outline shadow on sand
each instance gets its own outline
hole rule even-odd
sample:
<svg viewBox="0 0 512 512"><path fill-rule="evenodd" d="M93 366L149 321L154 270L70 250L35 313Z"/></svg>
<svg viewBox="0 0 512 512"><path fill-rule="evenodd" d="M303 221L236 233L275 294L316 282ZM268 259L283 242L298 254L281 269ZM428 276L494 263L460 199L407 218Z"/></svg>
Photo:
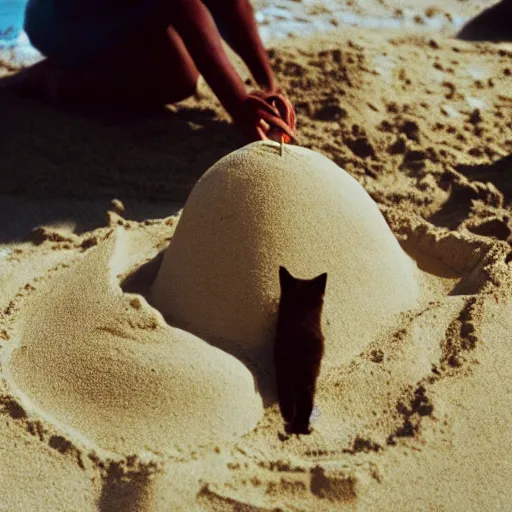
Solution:
<svg viewBox="0 0 512 512"><path fill-rule="evenodd" d="M215 111L199 104L188 107L178 107L175 112L168 109L129 113L111 112L65 112L56 110L37 101L15 97L5 91L0 91L0 173L1 178L0 215L7 220L0 228L0 243L25 238L33 226L67 220L74 224L77 232L88 230L104 224L104 215L111 199L118 198L128 205L128 217L135 220L168 216L176 212L179 204L183 204L196 181L216 161L241 145L242 141L230 124L217 118Z"/></svg>
<svg viewBox="0 0 512 512"><path fill-rule="evenodd" d="M435 225L445 227L451 230L457 229L464 220L468 218L473 205L473 201L479 199L489 202L489 198L485 197L486 191L470 185L453 182L451 186L451 190L449 198L441 208L427 219ZM490 163L470 165L462 164L455 166L456 171L466 176L471 182L492 183L503 195L505 206L512 204L512 154ZM478 234L487 235L488 231L492 232L492 236L505 240L509 235L507 226L496 225L486 227L483 232L474 231Z"/></svg>

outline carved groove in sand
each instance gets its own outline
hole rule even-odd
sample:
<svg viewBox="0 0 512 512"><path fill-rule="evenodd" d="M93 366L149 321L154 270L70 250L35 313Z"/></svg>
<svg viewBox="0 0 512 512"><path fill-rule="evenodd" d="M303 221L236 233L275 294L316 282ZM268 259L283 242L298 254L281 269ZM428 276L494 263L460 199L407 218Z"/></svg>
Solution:
<svg viewBox="0 0 512 512"><path fill-rule="evenodd" d="M375 204L359 183L326 157L302 147L286 146L282 157L277 143L260 141L230 154L215 164L199 181L191 192L152 289L152 301L171 323L228 350L247 352L272 344L279 295L278 266L286 266L294 276L307 279L324 272L329 273L329 288L326 296L322 328L326 338L325 364L334 365L348 361L361 352L370 340L402 312L415 306L420 292L416 264L404 253Z"/></svg>

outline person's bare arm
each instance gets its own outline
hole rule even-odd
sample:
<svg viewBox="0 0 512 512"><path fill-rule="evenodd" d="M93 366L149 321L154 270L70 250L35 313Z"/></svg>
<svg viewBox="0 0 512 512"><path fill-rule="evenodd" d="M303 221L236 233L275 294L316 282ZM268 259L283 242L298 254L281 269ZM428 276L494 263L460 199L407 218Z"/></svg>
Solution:
<svg viewBox="0 0 512 512"><path fill-rule="evenodd" d="M223 48L221 37L214 21L207 7L199 0L174 0L169 3L172 14L172 24L180 36L198 69L212 89L225 109L237 123L244 114L244 103L248 96L243 82L234 68Z"/></svg>
<svg viewBox="0 0 512 512"><path fill-rule="evenodd" d="M260 36L254 15L253 8L248 0L209 0L208 4L211 10L224 22L226 30L229 32L229 43L233 49L245 62L259 86L267 91L276 92L278 88L267 54Z"/></svg>
<svg viewBox="0 0 512 512"><path fill-rule="evenodd" d="M270 124L283 124L279 111L262 98L247 94L244 83L231 63L222 45L222 40L214 20L208 8L199 0L172 0L169 6L172 25L181 38L186 48L198 69L212 89L225 109L231 116L248 141L265 139L270 129ZM268 67L270 74L268 78L273 78L272 73ZM273 83L269 83L266 87L271 87ZM267 62L265 53L263 61ZM260 49L264 52L263 44ZM284 128L289 131L285 123Z"/></svg>

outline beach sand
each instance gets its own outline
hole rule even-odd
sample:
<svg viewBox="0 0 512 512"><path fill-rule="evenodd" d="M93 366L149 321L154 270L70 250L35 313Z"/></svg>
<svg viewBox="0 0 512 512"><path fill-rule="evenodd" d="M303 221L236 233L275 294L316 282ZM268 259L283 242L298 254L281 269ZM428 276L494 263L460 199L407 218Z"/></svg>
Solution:
<svg viewBox="0 0 512 512"><path fill-rule="evenodd" d="M0 93L0 219L0 474L2 511L326 511L431 511L508 510L511 501L512 341L512 51L509 45L457 41L446 27L443 31L333 27L334 33L271 42L271 59L278 79L296 107L301 148L260 142L237 151L242 142L206 86L197 97L160 112L115 114L67 113ZM270 353L278 294L277 268L282 263L303 279L328 271L325 314L326 353L319 379L312 435L286 436L277 404ZM474 2L404 3L405 16L472 16L478 11ZM396 8L396 2L344 2L354 13L376 16Z"/></svg>

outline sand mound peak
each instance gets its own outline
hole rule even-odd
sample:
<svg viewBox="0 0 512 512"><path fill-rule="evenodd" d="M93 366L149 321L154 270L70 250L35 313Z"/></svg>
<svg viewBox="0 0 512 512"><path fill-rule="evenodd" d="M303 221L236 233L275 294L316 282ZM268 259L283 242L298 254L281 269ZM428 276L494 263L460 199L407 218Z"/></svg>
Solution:
<svg viewBox="0 0 512 512"><path fill-rule="evenodd" d="M397 314L414 306L420 290L416 265L402 250L375 204L358 182L326 157L305 148L287 145L281 157L276 142L253 143L230 154L215 164L199 181L191 193L152 289L152 300L171 323L229 350L251 350L270 345L274 330L276 309L279 297L278 267L284 264L296 277L308 279L327 271L328 277L323 329L326 335L326 364L346 362L359 353L381 328L390 323Z"/></svg>
<svg viewBox="0 0 512 512"><path fill-rule="evenodd" d="M4 354L4 370L11 388L40 415L95 442L103 448L117 452L136 453L141 451L172 452L175 447L187 448L241 435L252 429L262 415L262 406L249 371L233 357L209 345L192 334L167 326L159 314L151 308L141 295L123 294L114 276L116 244L121 232L102 245L89 251L81 261L44 284L26 309L22 339Z"/></svg>

